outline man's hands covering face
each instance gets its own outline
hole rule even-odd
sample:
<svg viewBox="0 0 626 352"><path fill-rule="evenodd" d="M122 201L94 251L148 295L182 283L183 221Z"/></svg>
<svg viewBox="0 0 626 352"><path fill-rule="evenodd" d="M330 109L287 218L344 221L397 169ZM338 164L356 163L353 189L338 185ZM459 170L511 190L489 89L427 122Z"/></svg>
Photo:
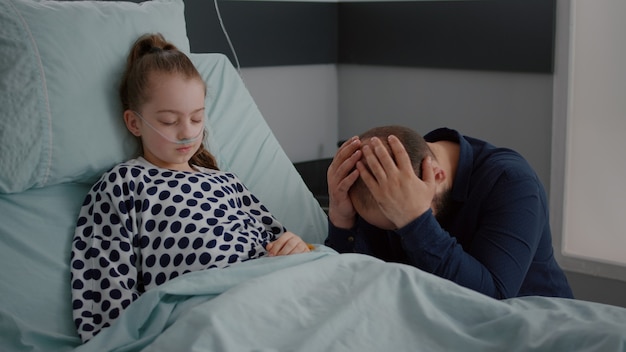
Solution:
<svg viewBox="0 0 626 352"><path fill-rule="evenodd" d="M420 216L430 208L436 192L435 174L430 157L425 158L422 164L423 181L415 173L409 157L404 147L397 137L389 136L388 141L391 148L392 157L380 139L373 137L368 144L362 147L363 158L367 166L361 161L356 162L358 173L368 187L382 212L397 228L401 228Z"/></svg>

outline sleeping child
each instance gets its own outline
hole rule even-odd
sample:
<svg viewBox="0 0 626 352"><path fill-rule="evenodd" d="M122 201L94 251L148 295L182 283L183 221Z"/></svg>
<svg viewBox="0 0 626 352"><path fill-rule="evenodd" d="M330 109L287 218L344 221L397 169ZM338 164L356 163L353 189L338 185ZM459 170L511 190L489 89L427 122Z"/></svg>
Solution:
<svg viewBox="0 0 626 352"><path fill-rule="evenodd" d="M140 37L131 49L120 89L124 120L128 130L140 140L141 156L117 165L103 175L87 195L80 211L72 244L71 263L71 279L74 321L81 339L87 341L118 318L122 311L144 292L185 273L212 268L224 268L232 264L260 257L308 252L309 248L300 237L286 230L233 173L219 171L215 157L203 146L206 85L188 57L157 33Z"/></svg>

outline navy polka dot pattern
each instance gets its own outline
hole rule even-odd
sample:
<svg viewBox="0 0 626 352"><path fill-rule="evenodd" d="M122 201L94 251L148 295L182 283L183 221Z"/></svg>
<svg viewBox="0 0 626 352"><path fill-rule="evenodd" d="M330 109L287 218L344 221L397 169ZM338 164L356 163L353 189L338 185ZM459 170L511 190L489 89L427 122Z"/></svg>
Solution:
<svg viewBox="0 0 626 352"><path fill-rule="evenodd" d="M265 245L282 234L286 230L247 188L231 173L206 169L195 172L172 171L155 167L141 157L118 165L103 175L87 195L80 211L72 244L71 263L71 279L74 320L81 338L86 341L113 322L127 306L139 297L141 293L185 273L212 268L223 268L235 263L260 257L266 254Z"/></svg>

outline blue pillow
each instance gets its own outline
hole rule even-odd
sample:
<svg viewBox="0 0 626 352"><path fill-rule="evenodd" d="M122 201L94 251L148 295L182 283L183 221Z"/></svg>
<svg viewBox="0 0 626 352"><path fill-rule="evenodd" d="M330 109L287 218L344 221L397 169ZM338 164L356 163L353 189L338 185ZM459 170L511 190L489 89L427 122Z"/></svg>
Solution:
<svg viewBox="0 0 626 352"><path fill-rule="evenodd" d="M149 32L159 32L185 52L189 52L184 13L183 0L158 0L140 3L116 2L0 0L0 100L0 193L10 193L67 182L94 182L99 175L114 164L132 156L136 149L136 142L125 130L117 90L127 54L134 41L142 34Z"/></svg>

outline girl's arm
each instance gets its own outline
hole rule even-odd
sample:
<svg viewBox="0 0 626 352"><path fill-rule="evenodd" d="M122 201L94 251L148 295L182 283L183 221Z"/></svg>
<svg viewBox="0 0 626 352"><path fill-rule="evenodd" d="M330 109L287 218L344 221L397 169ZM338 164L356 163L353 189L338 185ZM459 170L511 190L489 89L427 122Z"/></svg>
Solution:
<svg viewBox="0 0 626 352"><path fill-rule="evenodd" d="M287 230L260 201L255 195L251 193L243 183L239 180L235 176L238 188L241 192L242 202L242 207L246 207L248 211L256 217L263 225L269 235L269 242L265 248L270 256L275 256L309 252L312 248L297 235Z"/></svg>
<svg viewBox="0 0 626 352"><path fill-rule="evenodd" d="M91 190L81 208L72 244L71 264L73 311L74 322L83 341L89 340L102 329L110 325L128 305L138 298L140 294L136 264L137 254L133 245L133 236L132 221L124 200L113 195L105 181L101 180Z"/></svg>

